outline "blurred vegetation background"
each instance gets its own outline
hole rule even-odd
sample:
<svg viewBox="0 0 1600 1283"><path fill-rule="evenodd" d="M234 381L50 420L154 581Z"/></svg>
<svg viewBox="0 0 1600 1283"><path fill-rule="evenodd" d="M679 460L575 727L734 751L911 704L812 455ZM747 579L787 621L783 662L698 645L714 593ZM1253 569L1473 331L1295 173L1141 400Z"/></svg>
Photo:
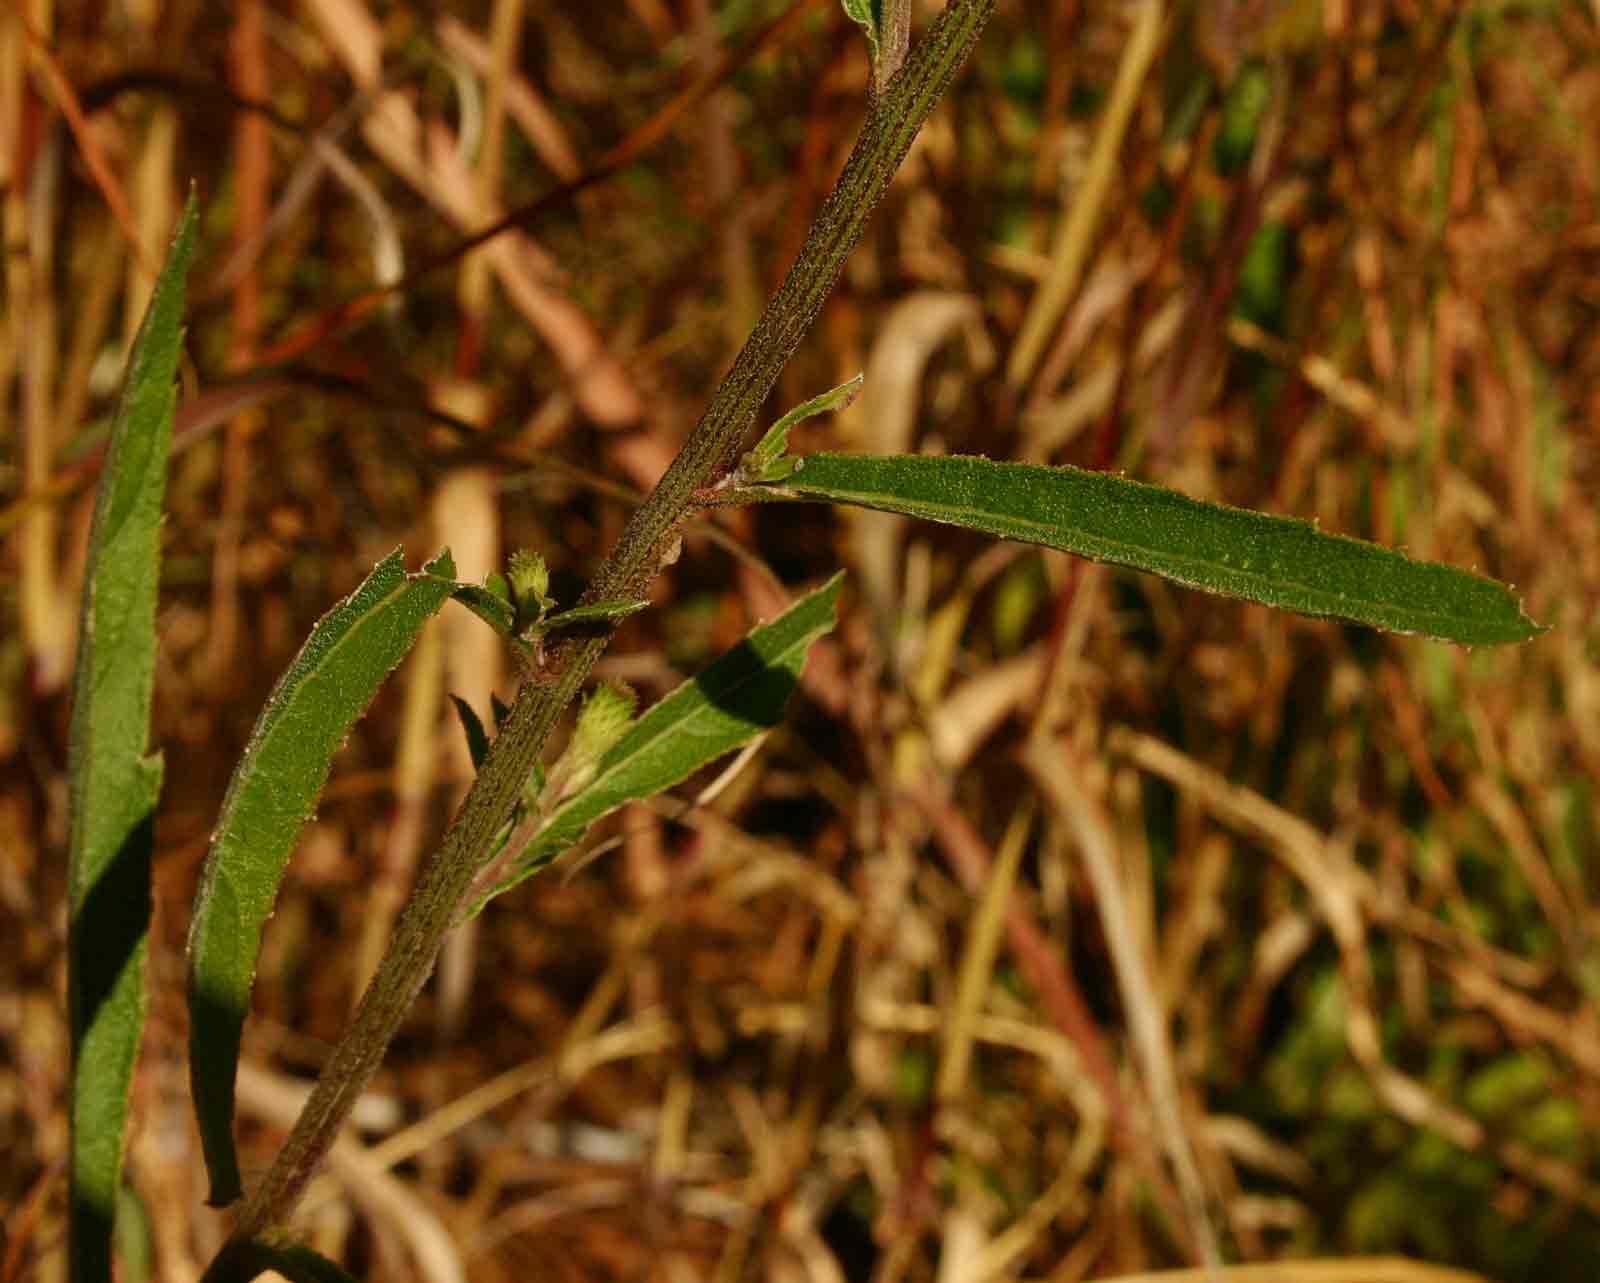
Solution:
<svg viewBox="0 0 1600 1283"><path fill-rule="evenodd" d="M817 651L788 724L730 769L608 823L594 859L530 882L457 935L303 1220L318 1249L380 1279L1090 1279L1201 1261L1209 1241L1234 1263L1395 1254L1509 1280L1589 1279L1600 1266L1600 843L1595 414L1600 410L1600 5L1587 0L1004 0L972 63L920 138L770 413L866 370L860 401L796 431L797 448L947 451L1115 468L1204 497L1286 513L1513 581L1550 633L1524 646L1475 652L1270 612L956 532L814 507L722 513L693 527L650 612L625 623L603 671L653 699L835 566L853 571L840 630ZM0 349L0 1042L0 1280L62 1277L66 691L92 485L124 354L185 191L196 184L205 210L166 520L155 738L165 757L146 1049L135 1088L125 1277L192 1280L219 1242L186 1098L182 939L210 824L262 700L315 620L396 543L417 563L447 543L467 578L533 546L568 604L686 432L798 246L865 109L866 50L834 0L419 3L19 0L0 14L0 186L6 247ZM486 709L515 679L489 631L451 606L354 732L288 879L263 955L240 1095L244 1159L260 1173L347 1015L471 769L446 692ZM1272 1279L1441 1278L1418 1267L1284 1267ZM518 225L463 256L462 238L513 211Z"/></svg>

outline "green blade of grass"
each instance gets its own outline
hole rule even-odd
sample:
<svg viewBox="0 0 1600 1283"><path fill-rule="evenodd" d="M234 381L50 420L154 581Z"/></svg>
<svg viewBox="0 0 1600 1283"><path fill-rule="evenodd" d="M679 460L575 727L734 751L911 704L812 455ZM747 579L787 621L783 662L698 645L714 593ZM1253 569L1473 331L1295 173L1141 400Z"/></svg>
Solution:
<svg viewBox="0 0 1600 1283"><path fill-rule="evenodd" d="M771 623L757 627L740 643L654 705L600 759L588 784L554 810L523 851L513 857L509 871L473 906L473 913L541 868L581 840L590 825L626 803L654 796L777 724L797 682L810 645L833 627L837 600L843 579L842 572L796 603Z"/></svg>
<svg viewBox="0 0 1600 1283"><path fill-rule="evenodd" d="M425 622L456 590L454 566L446 552L416 575L407 575L398 548L348 597L322 618L269 697L231 780L200 881L189 938L190 1067L192 1092L210 1179L212 1205L226 1205L242 1192L232 1129L237 1060L261 936L289 856L325 782L332 757L385 678L410 649Z"/></svg>
<svg viewBox="0 0 1600 1283"><path fill-rule="evenodd" d="M1493 644L1525 640L1544 630L1524 614L1517 595L1499 583L1451 566L1419 561L1378 545L1322 532L1311 523L1200 501L1168 489L1102 473L967 457L812 455L799 460L803 466L778 485L741 492L750 497L808 499L873 508L954 525L1161 575L1182 584L1308 615L1335 617L1394 631L1468 644Z"/></svg>
<svg viewBox="0 0 1600 1283"><path fill-rule="evenodd" d="M143 976L150 908L150 866L154 814L162 779L161 758L147 755L156 651L155 610L159 576L159 526L175 401L185 281L193 251L197 207L191 195L133 346L96 496L82 599L70 746L69 960L72 1055L69 1255L75 1283L111 1279L112 1237L130 1084L145 1012Z"/></svg>

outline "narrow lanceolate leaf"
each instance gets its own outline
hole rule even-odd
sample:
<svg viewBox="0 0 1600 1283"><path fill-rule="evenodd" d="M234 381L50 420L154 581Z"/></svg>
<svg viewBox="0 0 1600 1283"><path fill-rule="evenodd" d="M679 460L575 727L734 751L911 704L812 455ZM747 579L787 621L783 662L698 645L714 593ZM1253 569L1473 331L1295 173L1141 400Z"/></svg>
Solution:
<svg viewBox="0 0 1600 1283"><path fill-rule="evenodd" d="M144 1013L143 973L149 917L152 822L163 773L160 757L147 755L156 647L154 620L159 573L159 525L174 407L185 281L193 250L196 210L191 197L133 346L95 502L82 600L70 743L69 965L72 1044L70 1276L78 1283L111 1279L112 1231L119 1184L129 1089Z"/></svg>
<svg viewBox="0 0 1600 1283"><path fill-rule="evenodd" d="M519 634L516 608L509 599L498 592L494 582L497 578L503 587L503 578L491 575L489 585L483 586L460 583L455 585L452 595L454 599L470 610L502 636L518 657L525 662L533 657L533 646Z"/></svg>
<svg viewBox="0 0 1600 1283"><path fill-rule="evenodd" d="M799 678L809 646L833 627L842 574L796 603L774 621L753 630L741 643L653 706L600 758L586 786L556 808L492 889L472 908L475 912L579 842L591 824L628 802L654 796L774 726Z"/></svg>
<svg viewBox="0 0 1600 1283"><path fill-rule="evenodd" d="M211 1203L223 1206L241 1194L232 1127L237 1060L262 931L271 912L284 868L328 775L331 759L383 680L411 648L423 624L455 591L454 566L446 552L416 575L406 575L401 551L395 550L355 590L320 621L268 699L229 785L201 879L189 939L189 976L191 1085L211 1184Z"/></svg>
<svg viewBox="0 0 1600 1283"><path fill-rule="evenodd" d="M1543 630L1523 613L1517 596L1503 585L1452 566L1418 561L1378 545L1322 532L1310 523L1204 502L1167 489L1101 473L966 457L878 457L817 454L804 457L801 468L767 494L783 497L845 503L914 516L1155 573L1189 586L1309 615L1341 618L1385 629L1468 644L1490 644L1524 640Z"/></svg>

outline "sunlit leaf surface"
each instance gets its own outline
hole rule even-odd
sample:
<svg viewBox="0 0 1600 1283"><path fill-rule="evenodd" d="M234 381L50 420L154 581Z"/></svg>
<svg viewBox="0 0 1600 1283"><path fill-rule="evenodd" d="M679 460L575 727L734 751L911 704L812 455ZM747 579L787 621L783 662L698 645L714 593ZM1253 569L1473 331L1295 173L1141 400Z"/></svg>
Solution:
<svg viewBox="0 0 1600 1283"><path fill-rule="evenodd" d="M70 991L73 1046L70 1246L73 1278L83 1281L111 1278L111 1237L120 1176L129 1089L143 1022L146 939L149 921L152 820L162 783L162 759L146 755L156 654L155 622L161 512L173 418L186 277L193 252L197 208L191 197L134 343L95 502L83 591L72 719L70 785Z"/></svg>
<svg viewBox="0 0 1600 1283"><path fill-rule="evenodd" d="M1158 574L1188 586L1309 615L1336 617L1377 627L1467 644L1491 644L1524 640L1541 632L1506 586L1453 566L1419 561L1378 545L1323 532L1310 523L1196 500L1172 490L1103 473L966 457L823 455L807 455L774 494L855 505L919 517Z"/></svg>
<svg viewBox="0 0 1600 1283"><path fill-rule="evenodd" d="M268 699L230 783L201 878L189 940L192 1092L212 1186L211 1201L220 1206L240 1196L240 1179L232 1132L235 1080L241 1032L247 1011L263 927L271 911L286 864L326 779L332 757L385 678L408 652L425 622L456 590L454 565L445 553L417 575L407 575L399 549L382 561L356 590L322 618Z"/></svg>

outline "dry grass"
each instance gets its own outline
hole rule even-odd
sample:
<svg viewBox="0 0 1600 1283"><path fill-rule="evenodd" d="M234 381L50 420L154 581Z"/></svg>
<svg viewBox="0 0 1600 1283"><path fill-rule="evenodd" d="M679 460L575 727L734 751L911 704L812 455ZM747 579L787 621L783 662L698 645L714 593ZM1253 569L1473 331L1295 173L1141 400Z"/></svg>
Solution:
<svg viewBox="0 0 1600 1283"><path fill-rule="evenodd" d="M1148 70L1131 50L1140 4L1007 0L956 92L929 125L782 391L787 406L866 369L867 393L846 415L800 428L800 448L956 450L1122 468L1198 495L1290 513L1513 580L1551 633L1523 647L1476 653L1275 614L893 518L797 509L725 514L690 538L650 612L626 624L606 667L652 699L778 606L782 591L849 565L855 594L781 728L705 801L706 781L609 825L610 851L503 898L455 942L303 1216L311 1241L372 1279L1099 1279L1227 1260L1216 1279L1289 1280L1588 1279L1600 1264L1600 825L1600 563L1593 422L1600 413L1600 6L1554 0L1216 0L1158 29ZM0 645L0 1281L62 1277L66 693L90 481L118 366L186 183L205 206L166 534L156 737L166 756L148 1028L130 1157L159 1279L192 1280L226 1228L209 1210L185 1090L181 946L200 857L229 771L266 692L318 615L397 541L417 560L447 541L468 570L533 545L568 601L675 448L795 247L859 120L867 73L857 35L826 1L424 6L31 3L0 13L0 194L4 225ZM260 1171L356 995L468 769L443 694L506 691L499 655L447 616L354 733L286 885L263 955L241 1093L244 1160ZM1253 150L1235 155L1220 88L1253 74L1268 92ZM458 239L565 183L576 186L465 258Z"/></svg>

